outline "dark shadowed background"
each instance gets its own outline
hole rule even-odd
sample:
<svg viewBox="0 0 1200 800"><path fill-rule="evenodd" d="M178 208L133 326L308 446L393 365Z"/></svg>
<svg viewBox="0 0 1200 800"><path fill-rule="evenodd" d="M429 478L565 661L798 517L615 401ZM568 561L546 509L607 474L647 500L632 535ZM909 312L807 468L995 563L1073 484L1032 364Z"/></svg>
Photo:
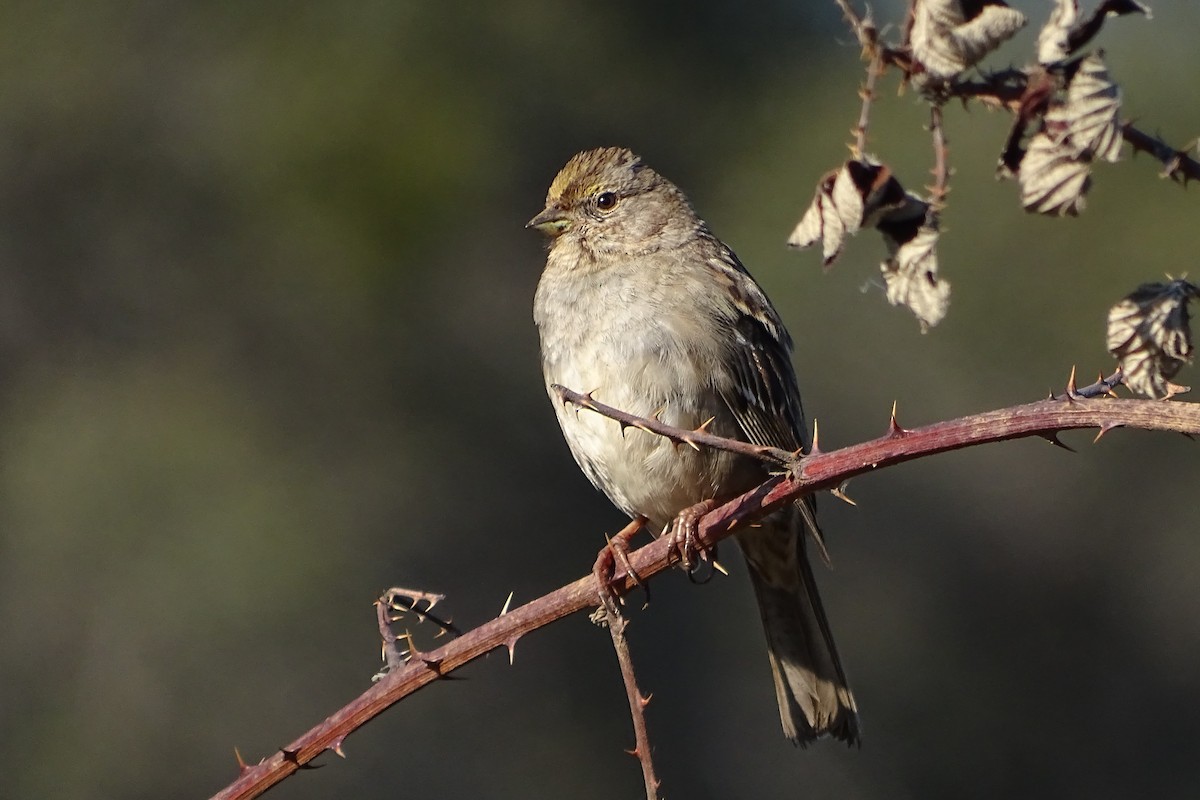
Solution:
<svg viewBox="0 0 1200 800"><path fill-rule="evenodd" d="M372 601L389 584L444 592L455 623L469 627L496 615L510 590L521 603L583 574L620 517L574 468L543 392L530 308L544 244L522 224L541 208L548 181L575 150L626 144L678 184L765 286L794 334L804 398L826 449L880 435L894 399L907 426L1040 398L1078 365L1087 378L1112 366L1103 346L1106 308L1141 282L1194 269L1196 197L1160 180L1147 157L1099 167L1085 216L1060 222L1024 215L1012 185L991 178L1007 117L950 107L947 127L956 174L939 254L955 293L947 320L929 334L882 298L879 237L861 235L827 276L816 254L783 247L822 172L840 162L858 109L859 55L831 2L574 2L147 3L82 1L0 5L0 643L0 797L204 797L236 777L235 746L252 762L305 731L366 687L379 662ZM1094 447L1087 432L1066 437L1079 455L1029 440L928 459L853 482L858 508L821 500L836 570L819 578L864 720L861 751L826 742L796 751L781 736L759 623L741 562L726 549L733 576L699 588L667 575L630 629L668 798L1194 797L1200 785L1200 539L1196 531L1197 445L1175 435L1115 431ZM275 789L278 797L631 798L641 791L623 693L608 636L578 616L521 641L513 668L500 652L406 701L345 741L346 754ZM1200 130L1194 98L1200 7L1179 0L1153 3L1155 20L1117 19L1101 37L1130 115L1181 146ZM872 148L918 188L931 161L922 106L887 79L872 125ZM1027 60L1049 3L1028 1L1032 24L996 63ZM902 3L878 3L877 17L899 21Z"/></svg>

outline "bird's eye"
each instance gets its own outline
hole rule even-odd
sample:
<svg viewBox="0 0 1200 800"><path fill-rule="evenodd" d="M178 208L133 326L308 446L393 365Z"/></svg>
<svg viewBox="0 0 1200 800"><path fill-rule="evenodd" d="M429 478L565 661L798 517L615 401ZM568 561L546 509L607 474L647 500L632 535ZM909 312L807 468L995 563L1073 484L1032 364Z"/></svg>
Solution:
<svg viewBox="0 0 1200 800"><path fill-rule="evenodd" d="M596 206L599 210L606 211L613 209L616 205L618 200L616 193L607 191L598 195L596 199Z"/></svg>

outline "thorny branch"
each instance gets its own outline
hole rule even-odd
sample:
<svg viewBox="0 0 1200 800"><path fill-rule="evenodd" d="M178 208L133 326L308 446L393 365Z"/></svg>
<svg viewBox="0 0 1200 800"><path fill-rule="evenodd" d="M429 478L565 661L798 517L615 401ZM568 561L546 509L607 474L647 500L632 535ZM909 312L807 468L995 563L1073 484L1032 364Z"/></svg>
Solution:
<svg viewBox="0 0 1200 800"><path fill-rule="evenodd" d="M930 125L935 161L932 173L934 180L932 186L928 187L930 204L935 211L941 211L945 205L945 200L949 190L948 186L950 170L948 162L948 149L944 129L942 107L940 103L933 103L930 112L931 116Z"/></svg>
<svg viewBox="0 0 1200 800"><path fill-rule="evenodd" d="M402 651L399 646L400 637L392 629L393 624L403 619L406 614L413 614L420 622L429 621L439 629L438 636L446 634L460 635L461 631L449 620L444 620L431 613L434 606L445 599L444 595L396 587L388 589L376 602L377 621L383 644L384 671L400 668L412 650L411 637L407 642L408 650Z"/></svg>
<svg viewBox="0 0 1200 800"><path fill-rule="evenodd" d="M643 695L637 685L633 662L625 632L627 620L620 610L603 604L593 619L609 628L625 686L635 735L635 748L629 753L638 758L642 770L647 800L659 800L658 788L661 784L655 773L644 710L650 701L650 697Z"/></svg>
<svg viewBox="0 0 1200 800"><path fill-rule="evenodd" d="M1099 376L1095 383L1082 387L1076 387L1076 370L1072 368L1065 391L1057 395L1051 395L1050 399L1062 401L1067 400L1076 400L1100 397L1117 397L1115 389L1125 383L1125 377L1123 371L1119 368L1109 377Z"/></svg>
<svg viewBox="0 0 1200 800"><path fill-rule="evenodd" d="M788 473L774 476L756 488L713 509L698 522L697 540L700 547L709 547L757 519L808 493L840 487L849 478L925 456L987 443L1037 436L1053 440L1060 431L1097 427L1101 435L1117 427L1171 431L1200 436L1200 404L1144 400L1099 398L1058 400L1052 399L982 413L908 430L892 420L884 436L831 452L817 452L795 461ZM242 764L239 778L215 796L215 800L255 798L330 750L340 755L345 737L407 696L500 647L512 654L520 636L599 603L599 585L591 574L516 608L426 654L410 647L407 664L392 671L354 700L269 757L254 765ZM672 566L678 558L669 537L663 537L629 554L629 566L643 583ZM627 572L617 572L611 586L618 595L630 592L637 584ZM702 442L695 432L677 431L663 432L682 445ZM657 433L661 423L641 419L635 427ZM602 414L608 409L593 401L588 407Z"/></svg>
<svg viewBox="0 0 1200 800"><path fill-rule="evenodd" d="M867 151L866 146L871 104L875 97L875 88L878 77L884 72L884 66L878 55L878 49L876 48L869 64L865 81L860 90L860 97L862 101L859 119L853 131L856 140L852 148L852 154L855 159L863 159Z"/></svg>
<svg viewBox="0 0 1200 800"><path fill-rule="evenodd" d="M1135 151L1148 153L1164 166L1160 176L1185 185L1190 180L1200 180L1200 163L1187 152L1195 148L1195 143L1183 150L1174 149L1165 142L1138 129L1130 122L1125 122L1122 126L1122 134L1124 139Z"/></svg>
<svg viewBox="0 0 1200 800"><path fill-rule="evenodd" d="M871 52L878 46L877 31L874 25L869 20L859 16L847 0L835 0L838 6L842 11L865 54Z"/></svg>
<svg viewBox="0 0 1200 800"><path fill-rule="evenodd" d="M1030 100L1030 91L1040 91L1042 82L1038 80L1041 69L1036 69L1031 73L1011 68L986 74L980 79L951 81L939 90L939 100L956 98L964 102L974 99L992 107L1002 108L1019 115ZM895 48L881 41L872 18L858 15L847 0L836 0L857 40L863 49L863 58L868 61L867 85L873 88L879 76L890 66L900 70L906 82L918 68L908 49L908 28L911 24L913 8L910 3L904 45ZM1124 121L1121 128L1124 139L1134 151L1149 154L1163 166L1161 176L1186 185L1189 180L1200 180L1200 162L1188 152L1195 147L1194 143L1183 149L1173 147L1161 139L1137 128L1132 121ZM863 132L857 140L860 150L864 143L870 106L870 100L865 98L855 132ZM1096 34L1093 28L1088 36Z"/></svg>
<svg viewBox="0 0 1200 800"><path fill-rule="evenodd" d="M747 456L782 467L792 464L800 453L773 447L755 445L709 434L704 430L704 426L696 430L684 430L666 424L657 419L642 418L596 401L590 394L581 394L565 387L554 385L553 389L561 401L568 402L581 408L593 411L616 421L624 428L633 428L664 437L678 445L686 445L698 450L703 446L714 447Z"/></svg>
<svg viewBox="0 0 1200 800"><path fill-rule="evenodd" d="M895 48L888 46L879 40L877 29L869 15L865 17L859 16L847 0L834 0L842 11L851 29L863 50L864 57L870 60L878 59L881 65L880 73L888 66L895 66L907 75L912 71L913 63L911 58L904 48ZM911 8L906 26L911 24Z"/></svg>
<svg viewBox="0 0 1200 800"><path fill-rule="evenodd" d="M1003 108L1018 115L1042 88L1039 74L1032 77L1018 70L1011 69L985 75L980 79L952 83L948 94L964 101L977 100L990 107ZM1122 137L1135 153L1140 152L1150 155L1163 166L1160 176L1185 185L1192 180L1200 180L1200 162L1189 153L1195 148L1195 143L1182 150L1174 148L1161 139L1137 128L1132 121L1124 121L1121 126Z"/></svg>

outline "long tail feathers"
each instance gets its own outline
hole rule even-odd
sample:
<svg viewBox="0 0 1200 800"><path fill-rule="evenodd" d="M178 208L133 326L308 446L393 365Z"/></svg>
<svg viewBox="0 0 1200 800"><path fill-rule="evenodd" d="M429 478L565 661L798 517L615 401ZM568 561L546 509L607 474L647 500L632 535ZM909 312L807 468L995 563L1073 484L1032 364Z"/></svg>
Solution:
<svg viewBox="0 0 1200 800"><path fill-rule="evenodd" d="M804 745L818 737L828 735L851 744L859 743L859 723L856 705L847 683L822 605L804 544L803 526L797 515L786 514L737 536L745 554L762 617L784 732L793 742Z"/></svg>

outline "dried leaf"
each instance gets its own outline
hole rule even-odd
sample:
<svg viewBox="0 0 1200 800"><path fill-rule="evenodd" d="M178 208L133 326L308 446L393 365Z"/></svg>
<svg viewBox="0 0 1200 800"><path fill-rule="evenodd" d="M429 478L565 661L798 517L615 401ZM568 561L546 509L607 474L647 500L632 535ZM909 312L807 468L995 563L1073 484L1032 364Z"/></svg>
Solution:
<svg viewBox="0 0 1200 800"><path fill-rule="evenodd" d="M1078 0L1057 0L1055 7L1038 37L1038 62L1044 65L1055 64L1066 60L1094 38L1101 28L1106 17L1137 13L1151 18L1150 8L1135 0L1105 0L1095 9L1090 17L1082 23L1078 22Z"/></svg>
<svg viewBox="0 0 1200 800"><path fill-rule="evenodd" d="M1090 54L1065 68L1066 87L1050 104L1042 119L1039 132L1033 136L1024 150L1014 146L1012 136L1001 162L1001 176L1017 165L1023 204L1027 211L1053 215L1076 215L1085 208L1085 196L1091 185L1090 174L1091 163L1097 159L1115 161L1119 159L1123 136L1120 121L1120 90L1110 79L1100 54Z"/></svg>
<svg viewBox="0 0 1200 800"><path fill-rule="evenodd" d="M909 194L909 205L894 218L882 222L877 226L883 234L890 258L881 264L889 304L907 306L917 318L924 332L941 321L949 308L950 284L939 278L936 246L939 234L936 215L931 212L927 203ZM909 213L922 208L919 216Z"/></svg>
<svg viewBox="0 0 1200 800"><path fill-rule="evenodd" d="M1038 62L1045 65L1066 60L1070 55L1070 33L1077 20L1078 6L1076 0L1058 0L1046 24L1039 33L1037 45Z"/></svg>
<svg viewBox="0 0 1200 800"><path fill-rule="evenodd" d="M1189 390L1170 382L1183 364L1190 361L1193 351L1189 320L1188 301L1200 295L1200 288L1185 280L1174 280L1168 283L1159 282L1144 284L1111 308L1108 317L1107 345L1110 353L1119 359L1125 378L1125 383L1134 391L1153 398L1165 398Z"/></svg>
<svg viewBox="0 0 1200 800"><path fill-rule="evenodd" d="M1027 17L998 0L966 3L962 0L918 0L915 5L910 41L913 56L923 67L927 75L938 80L946 80L973 66L1024 26Z"/></svg>
<svg viewBox="0 0 1200 800"><path fill-rule="evenodd" d="M823 265L827 267L839 256L846 235L847 217L855 224L854 220L861 220L861 209L853 209L858 202L853 195L844 196L839 203L839 178L843 171L829 173L820 181L812 202L788 239L788 245L797 248L806 248L818 242L822 244Z"/></svg>
<svg viewBox="0 0 1200 800"><path fill-rule="evenodd" d="M858 161L852 160L845 163L840 170L826 174L819 184L813 201L788 239L788 245L803 249L819 242L822 246L823 264L828 268L840 254L846 237L871 224L883 214L903 202L905 195L904 189L892 175L889 168L868 158Z"/></svg>
<svg viewBox="0 0 1200 800"><path fill-rule="evenodd" d="M1063 139L1053 137L1046 132L1040 132L1032 138L1021 162L1018 177L1020 183L1022 204L1027 211L1050 215L1075 216L1086 206L1085 195L1090 187L1089 164L1078 157Z"/></svg>
<svg viewBox="0 0 1200 800"><path fill-rule="evenodd" d="M1064 101L1051 107L1045 118L1048 129L1061 125L1068 144L1079 156L1090 159L1101 159L1111 162L1118 161L1123 140L1120 122L1120 89L1111 81L1101 55L1090 54L1080 61L1068 85Z"/></svg>

